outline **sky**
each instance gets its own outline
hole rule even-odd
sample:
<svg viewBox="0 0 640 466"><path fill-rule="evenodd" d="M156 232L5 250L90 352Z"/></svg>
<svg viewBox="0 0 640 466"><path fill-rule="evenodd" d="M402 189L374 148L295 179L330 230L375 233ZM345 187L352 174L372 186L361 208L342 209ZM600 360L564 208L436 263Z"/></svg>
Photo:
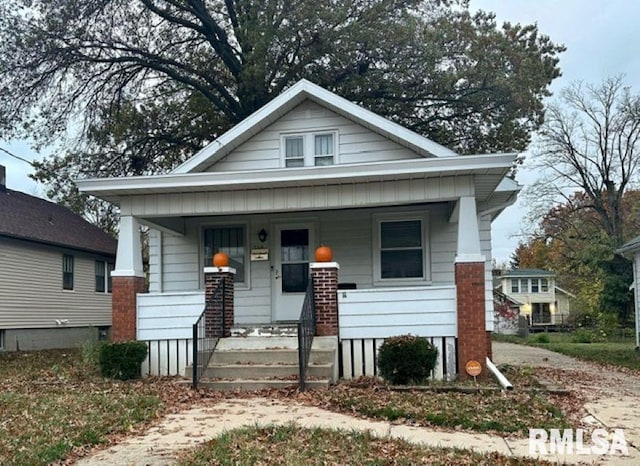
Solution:
<svg viewBox="0 0 640 466"><path fill-rule="evenodd" d="M637 24L640 17L640 0L471 0L471 10L481 9L495 12L499 24L505 21L525 24L536 23L540 32L550 37L554 42L564 44L568 49L560 57L561 77L555 80L550 88L555 93L574 81L581 80L587 83L598 83L606 77L621 74L625 75L625 83L631 86L635 93L640 93L640 52L638 48ZM500 263L508 261L523 233L523 222L528 208L520 199L515 205L508 208L494 221L492 231L494 259ZM19 190L30 194L44 196L44 188L29 178L30 166L0 152L0 164L7 166L7 185L10 189ZM24 141L0 142L0 146L19 156L32 160L38 157ZM525 164L518 174L517 181L526 189L536 178L536 173L528 167L527 160L528 152L524 152Z"/></svg>

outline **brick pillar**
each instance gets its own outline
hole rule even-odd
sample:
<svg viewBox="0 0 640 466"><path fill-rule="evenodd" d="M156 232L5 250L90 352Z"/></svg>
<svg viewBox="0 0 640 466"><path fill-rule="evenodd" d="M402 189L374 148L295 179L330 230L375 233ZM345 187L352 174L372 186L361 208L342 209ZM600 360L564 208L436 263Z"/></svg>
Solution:
<svg viewBox="0 0 640 466"><path fill-rule="evenodd" d="M112 324L111 337L113 341L123 341L136 340L137 334L137 294L146 292L145 280L144 277L134 276L112 276Z"/></svg>
<svg viewBox="0 0 640 466"><path fill-rule="evenodd" d="M469 360L476 360L482 365L482 372L480 377L487 376L485 360L488 354L487 332L485 326L485 262L457 262L455 266L455 276L457 295L458 354L458 373L459 379L463 380L468 378L465 367Z"/></svg>
<svg viewBox="0 0 640 466"><path fill-rule="evenodd" d="M204 267L205 285L205 300L206 306L205 319L205 337L226 337L230 336L230 331L234 323L234 281L236 270L230 267ZM220 282L224 282L224 294L217 293L214 297L214 293ZM223 317L223 302L224 304L224 320Z"/></svg>
<svg viewBox="0 0 640 466"><path fill-rule="evenodd" d="M319 262L310 264L310 273L314 283L314 296L316 320L316 335L321 336L335 336L339 335L338 316L337 287L338 283L338 273L339 265L335 262Z"/></svg>

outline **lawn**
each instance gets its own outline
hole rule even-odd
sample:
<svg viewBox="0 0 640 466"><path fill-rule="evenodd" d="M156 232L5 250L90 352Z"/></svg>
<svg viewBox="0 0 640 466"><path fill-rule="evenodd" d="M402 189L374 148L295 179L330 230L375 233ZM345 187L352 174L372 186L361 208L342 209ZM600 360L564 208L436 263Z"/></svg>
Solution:
<svg viewBox="0 0 640 466"><path fill-rule="evenodd" d="M0 353L0 464L41 465L53 463L84 455L96 445L106 445L143 430L154 420L169 412L190 407L197 403L214 403L225 397L256 396L252 394L219 394L204 390L194 391L169 379L149 379L145 381L124 382L107 380L98 375L95 367L85 361L80 350ZM504 432L522 436L530 426L554 428L570 427L567 417L553 404L562 402L538 393L512 392L471 393L393 392L377 381L344 383L325 391L299 392L295 389L258 392L257 395L297 401L363 417L392 420L396 423L478 431ZM320 455L327 455L329 464L368 462L375 465L381 461L359 456L362 450L398 452L398 462L382 464L410 464L422 457L437 458L440 464L511 464L491 455L481 456L449 450L420 450L415 447L392 441L381 441L357 434L342 435L354 457L346 457L331 444L313 443ZM284 438L286 444L274 446L274 450L294 448L295 443L333 435L297 429L233 433L238 450L252 450L255 443L244 436L269 436L275 439ZM277 464L282 454L267 457L265 464Z"/></svg>
<svg viewBox="0 0 640 466"><path fill-rule="evenodd" d="M578 333L551 333L544 333L532 334L526 339L515 336L497 336L496 341L504 341L540 347L588 361L594 362L599 364L623 367L635 370L640 370L640 355L635 349L635 340L631 338L612 338L608 341L580 342L589 338L583 338L586 332Z"/></svg>
<svg viewBox="0 0 640 466"><path fill-rule="evenodd" d="M154 383L130 382L113 382L99 377L92 366L84 363L79 350L0 353L0 464L38 465L49 464L107 441L114 436L128 434L158 416L167 405L167 397L181 398L176 392L179 388L162 381ZM189 390L184 388L185 396L189 397Z"/></svg>
<svg viewBox="0 0 640 466"><path fill-rule="evenodd" d="M485 466L517 465L527 466L552 464L545 461L519 458L509 458L496 453L482 454L464 450L422 447L399 440L376 438L368 433L350 432L325 429L305 429L291 425L275 427L250 427L229 431L218 438L209 441L185 455L179 463L182 466L215 465L249 465L258 464L266 466L295 465L413 465L422 464L445 465L474 465Z"/></svg>

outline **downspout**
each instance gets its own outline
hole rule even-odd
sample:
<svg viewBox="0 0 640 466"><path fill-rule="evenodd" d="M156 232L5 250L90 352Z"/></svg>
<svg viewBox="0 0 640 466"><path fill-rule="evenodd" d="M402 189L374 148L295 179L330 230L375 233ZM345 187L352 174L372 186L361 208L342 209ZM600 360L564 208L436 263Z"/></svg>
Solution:
<svg viewBox="0 0 640 466"><path fill-rule="evenodd" d="M492 373L496 378L502 387L507 390L513 390L513 386L508 380L498 369L491 360L487 356L486 361L486 366Z"/></svg>

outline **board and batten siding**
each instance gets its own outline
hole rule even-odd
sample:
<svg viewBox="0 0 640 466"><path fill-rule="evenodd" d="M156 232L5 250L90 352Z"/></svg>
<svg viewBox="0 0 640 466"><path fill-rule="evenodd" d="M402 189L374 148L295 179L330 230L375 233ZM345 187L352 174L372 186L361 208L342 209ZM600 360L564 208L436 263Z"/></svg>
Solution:
<svg viewBox="0 0 640 466"><path fill-rule="evenodd" d="M306 100L233 151L223 159L210 167L209 171L235 171L282 168L281 155L281 138L282 134L315 133L326 131L336 131L338 140L337 164L344 164L399 160L419 158L414 152L344 117L309 100Z"/></svg>
<svg viewBox="0 0 640 466"><path fill-rule="evenodd" d="M270 323L272 319L271 300L271 263L275 249L274 226L279 223L289 223L302 220L315 222L316 228L316 245L325 244L332 247L335 259L340 263L339 279L340 283L355 283L359 289L374 288L373 271L373 239L374 215L404 213L408 215L425 214L427 219L428 257L430 264L430 277L423 285L445 286L454 284L454 260L456 252L457 225L448 222L449 208L445 203L407 207L354 209L330 211L308 212L275 215L259 214L231 217L204 217L185 219L185 235L158 234L157 232L150 235L150 252L161 251L161 260L151 257L150 262L150 292L160 292L173 293L198 291L202 289L202 270L204 265L201 231L206 226L244 225L247 229L248 247L262 247L257 238L258 231L264 228L269 234L266 246L270 252L270 261L248 262L247 283L236 283L235 300L235 317L238 324Z"/></svg>
<svg viewBox="0 0 640 466"><path fill-rule="evenodd" d="M111 326L111 294L95 292L95 261L97 256L76 251L42 245L36 243L0 238L0 325L1 329L53 328L57 326L56 320L67 321L64 327ZM74 255L74 290L62 290L62 254Z"/></svg>

